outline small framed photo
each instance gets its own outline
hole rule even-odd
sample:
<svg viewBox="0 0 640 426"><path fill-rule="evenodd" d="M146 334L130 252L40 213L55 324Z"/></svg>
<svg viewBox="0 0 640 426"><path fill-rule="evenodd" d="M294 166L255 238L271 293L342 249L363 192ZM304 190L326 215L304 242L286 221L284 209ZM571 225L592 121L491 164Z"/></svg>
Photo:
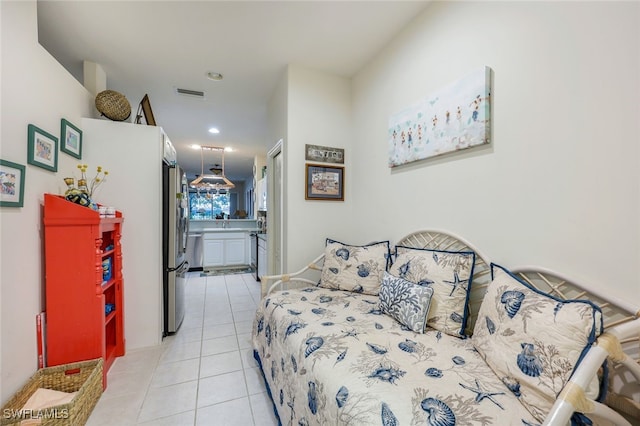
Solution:
<svg viewBox="0 0 640 426"><path fill-rule="evenodd" d="M156 126L156 122L153 113L148 95L149 94L145 94L142 100L139 105L135 121L136 124L142 124L141 120L144 115L145 124L153 126Z"/></svg>
<svg viewBox="0 0 640 426"><path fill-rule="evenodd" d="M344 201L344 167L340 166L332 166L316 164L312 164L306 163L306 188L305 199L310 200L325 200Z"/></svg>
<svg viewBox="0 0 640 426"><path fill-rule="evenodd" d="M61 119L60 150L78 159L82 159L82 131L66 119Z"/></svg>
<svg viewBox="0 0 640 426"><path fill-rule="evenodd" d="M147 125L156 126L156 122L153 114L148 94L147 95L146 93L141 102L143 112Z"/></svg>
<svg viewBox="0 0 640 426"><path fill-rule="evenodd" d="M46 132L32 124L28 124L28 154L27 163L55 172L57 171L58 149L58 138Z"/></svg>
<svg viewBox="0 0 640 426"><path fill-rule="evenodd" d="M25 174L25 166L0 159L0 207L22 207L24 198Z"/></svg>

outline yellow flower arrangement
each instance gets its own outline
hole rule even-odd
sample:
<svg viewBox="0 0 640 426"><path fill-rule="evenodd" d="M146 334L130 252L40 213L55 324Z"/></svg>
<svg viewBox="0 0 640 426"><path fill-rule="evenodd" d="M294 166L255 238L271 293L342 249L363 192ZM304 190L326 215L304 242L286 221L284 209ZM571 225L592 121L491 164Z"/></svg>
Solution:
<svg viewBox="0 0 640 426"><path fill-rule="evenodd" d="M106 181L107 175L110 173L106 170L103 170L102 166L97 166L95 178L94 176L91 182L87 187L87 178L86 173L88 168L88 164L78 164L77 167L81 173L81 177L78 181L78 185L79 189L86 189L87 192L90 198L93 198L94 193L101 184ZM86 188L80 188L84 186Z"/></svg>

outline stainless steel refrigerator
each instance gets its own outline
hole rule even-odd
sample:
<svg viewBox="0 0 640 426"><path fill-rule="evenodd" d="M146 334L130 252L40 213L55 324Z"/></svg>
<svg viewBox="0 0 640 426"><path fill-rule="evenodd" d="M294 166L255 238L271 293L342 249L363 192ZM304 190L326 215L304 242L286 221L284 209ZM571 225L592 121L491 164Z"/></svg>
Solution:
<svg viewBox="0 0 640 426"><path fill-rule="evenodd" d="M177 165L163 163L163 277L163 314L164 320L163 337L177 332L184 318L185 310L185 296L186 274L189 268L189 264L186 259L186 253L189 219L188 184L184 171Z"/></svg>

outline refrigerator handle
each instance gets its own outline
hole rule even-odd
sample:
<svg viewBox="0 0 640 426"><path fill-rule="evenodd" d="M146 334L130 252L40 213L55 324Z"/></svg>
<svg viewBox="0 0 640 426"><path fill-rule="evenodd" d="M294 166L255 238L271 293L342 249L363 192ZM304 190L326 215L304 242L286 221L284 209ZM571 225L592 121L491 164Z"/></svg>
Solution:
<svg viewBox="0 0 640 426"><path fill-rule="evenodd" d="M186 242L188 238L189 234L190 221L188 215L184 219L186 223L185 230L185 237L187 237L183 239L184 243L183 251L186 255L187 249L187 244Z"/></svg>
<svg viewBox="0 0 640 426"><path fill-rule="evenodd" d="M176 272L180 273L184 271L184 270L188 270L189 266L189 262L188 261L184 261L182 264L177 267L171 268L167 268L167 272Z"/></svg>
<svg viewBox="0 0 640 426"><path fill-rule="evenodd" d="M182 219L185 223L183 230L184 234L182 240L182 251L186 256L187 248L187 242L189 233L190 223L190 200L188 187L187 182L186 173L181 170L180 172L181 176L180 189L181 193L182 211Z"/></svg>

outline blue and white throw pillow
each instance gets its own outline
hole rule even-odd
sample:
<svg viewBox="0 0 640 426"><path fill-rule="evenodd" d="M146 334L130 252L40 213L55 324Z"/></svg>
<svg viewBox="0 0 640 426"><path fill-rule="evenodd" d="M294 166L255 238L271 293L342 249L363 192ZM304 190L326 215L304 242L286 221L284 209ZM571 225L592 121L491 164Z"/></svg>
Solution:
<svg viewBox="0 0 640 426"><path fill-rule="evenodd" d="M416 333L424 333L426 326L428 314L433 293L433 289L429 287L424 287L385 272L380 289L379 296L380 310L389 315Z"/></svg>
<svg viewBox="0 0 640 426"><path fill-rule="evenodd" d="M562 388L564 387L584 353L602 331L602 314L600 308L585 300L561 300L540 291L520 280L503 267L492 263L492 280L483 299L474 329L472 343L491 368L537 420L543 422ZM598 394L599 382L595 377L585 394L594 399Z"/></svg>
<svg viewBox="0 0 640 426"><path fill-rule="evenodd" d="M383 275L387 270L390 255L389 246L389 241L378 242L362 246L347 245L327 238L325 250L325 255L319 287L342 290L373 295L377 295L382 281Z"/></svg>
<svg viewBox="0 0 640 426"><path fill-rule="evenodd" d="M464 331L467 319L467 308L475 261L475 252L454 252L397 246L395 260L389 271L392 275L402 278L422 286L433 288L433 294L428 318L427 325L442 332L459 337L464 336Z"/></svg>

